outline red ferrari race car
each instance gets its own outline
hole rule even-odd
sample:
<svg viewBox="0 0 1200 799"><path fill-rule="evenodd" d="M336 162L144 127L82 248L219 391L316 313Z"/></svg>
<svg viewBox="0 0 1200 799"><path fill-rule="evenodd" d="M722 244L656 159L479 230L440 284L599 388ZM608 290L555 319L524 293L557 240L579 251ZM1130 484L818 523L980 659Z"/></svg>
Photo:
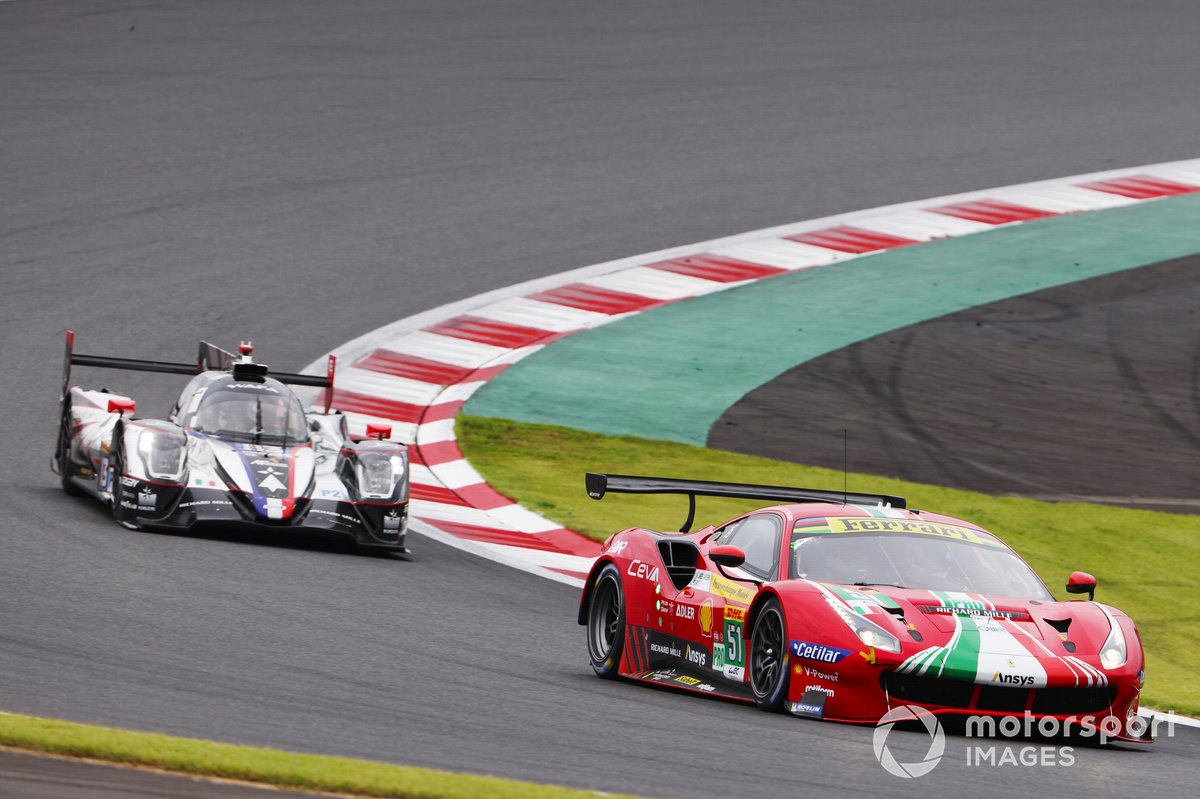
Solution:
<svg viewBox="0 0 1200 799"><path fill-rule="evenodd" d="M902 497L754 485L588 473L588 495L597 500L609 492L688 494L691 509L680 534L629 527L606 540L584 586L578 620L587 627L588 652L597 676L623 677L756 703L761 708L806 717L873 724L895 707L908 705L936 714L1057 719L1061 731L1105 733L1108 740L1149 741L1146 724L1135 720L1144 676L1143 652L1134 622L1120 610L1092 601L1096 579L1076 571L1066 592L1089 595L1087 601L1058 602L1030 567L996 536L967 521L906 507ZM787 503L759 509L720 525L689 533L698 494Z"/></svg>

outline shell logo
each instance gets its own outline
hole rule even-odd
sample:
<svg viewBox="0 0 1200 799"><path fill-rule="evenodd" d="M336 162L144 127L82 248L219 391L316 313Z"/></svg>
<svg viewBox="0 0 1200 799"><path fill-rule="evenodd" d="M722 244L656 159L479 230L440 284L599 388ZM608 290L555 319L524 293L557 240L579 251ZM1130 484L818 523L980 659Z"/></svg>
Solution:
<svg viewBox="0 0 1200 799"><path fill-rule="evenodd" d="M713 626L713 603L711 598L704 600L700 608L700 614L699 622L702 629L705 634L711 634Z"/></svg>

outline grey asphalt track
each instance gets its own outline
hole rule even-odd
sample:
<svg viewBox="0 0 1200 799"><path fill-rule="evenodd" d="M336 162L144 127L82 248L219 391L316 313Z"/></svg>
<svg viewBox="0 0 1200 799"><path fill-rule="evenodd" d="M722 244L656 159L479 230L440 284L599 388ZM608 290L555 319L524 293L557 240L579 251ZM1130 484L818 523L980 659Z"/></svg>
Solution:
<svg viewBox="0 0 1200 799"><path fill-rule="evenodd" d="M191 735L651 794L779 796L823 790L841 795L1007 795L1050 790L1061 796L1193 794L1200 738L1188 730L1147 752L1079 750L1074 767L965 767L961 739L930 777L903 782L884 773L871 754L869 730L768 716L741 706L595 680L588 672L573 591L422 540L414 562L357 557L321 549L123 531L87 502L64 498L48 471L64 327L76 328L82 352L187 360L201 337L227 344L253 337L267 363L295 369L342 342L392 320L488 289L608 259L820 215L1008 183L1197 156L1200 7L1190 2L739 2L373 1L0 2L0 410L6 426L0 483L0 709ZM117 373L94 380L134 392L145 414L166 411L173 381ZM918 756L925 742L911 733L896 742Z"/></svg>

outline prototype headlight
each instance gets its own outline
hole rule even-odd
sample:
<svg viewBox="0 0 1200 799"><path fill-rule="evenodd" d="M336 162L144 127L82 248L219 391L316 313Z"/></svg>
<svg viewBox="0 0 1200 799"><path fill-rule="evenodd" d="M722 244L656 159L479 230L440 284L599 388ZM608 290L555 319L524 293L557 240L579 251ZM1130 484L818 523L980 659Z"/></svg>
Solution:
<svg viewBox="0 0 1200 799"><path fill-rule="evenodd" d="M176 439L146 431L138 437L138 451L148 476L159 480L177 481L182 477L186 450Z"/></svg>
<svg viewBox="0 0 1200 799"><path fill-rule="evenodd" d="M829 605L856 635L863 644L885 651L896 653L901 651L900 643L898 638L873 622L849 609L835 597L822 588L822 590Z"/></svg>
<svg viewBox="0 0 1200 799"><path fill-rule="evenodd" d="M405 463L401 456L378 453L361 453L358 457L355 467L360 497L370 499L391 499L397 485L404 475Z"/></svg>
<svg viewBox="0 0 1200 799"><path fill-rule="evenodd" d="M189 443L190 450L189 459L194 466L201 466L205 467L213 465L215 461L211 446L205 440L195 439L191 439Z"/></svg>
<svg viewBox="0 0 1200 799"><path fill-rule="evenodd" d="M1109 620L1111 629L1109 635L1100 650L1100 658L1102 666L1106 669L1111 670L1121 667L1126 663L1127 653L1125 638L1118 622L1107 609L1102 608Z"/></svg>

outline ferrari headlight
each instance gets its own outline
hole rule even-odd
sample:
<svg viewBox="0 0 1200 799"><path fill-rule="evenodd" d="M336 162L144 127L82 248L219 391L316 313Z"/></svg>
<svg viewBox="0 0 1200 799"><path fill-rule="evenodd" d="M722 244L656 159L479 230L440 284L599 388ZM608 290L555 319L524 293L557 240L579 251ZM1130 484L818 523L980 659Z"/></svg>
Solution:
<svg viewBox="0 0 1200 799"><path fill-rule="evenodd" d="M147 475L152 478L177 482L182 476L186 451L179 441L167 436L162 436L149 432L143 432L138 439L138 452L141 457Z"/></svg>
<svg viewBox="0 0 1200 799"><path fill-rule="evenodd" d="M862 642L869 646L890 651L899 651L898 640L896 637L886 633L882 633L877 629L865 628L861 628L856 630L857 635Z"/></svg>
<svg viewBox="0 0 1200 799"><path fill-rule="evenodd" d="M405 463L401 456L378 453L360 453L355 467L360 497L371 499L386 499L392 496L398 483L404 475Z"/></svg>
<svg viewBox="0 0 1200 799"><path fill-rule="evenodd" d="M885 651L899 653L901 649L899 639L878 625L863 616L852 611L826 590L822 588L823 592L828 603L838 615L850 628L864 645Z"/></svg>
<svg viewBox="0 0 1200 799"><path fill-rule="evenodd" d="M1127 657L1127 649L1125 639L1119 624L1109 611L1102 607L1110 622L1110 633L1100 651L1100 660L1104 668L1110 670L1118 668L1125 664Z"/></svg>

